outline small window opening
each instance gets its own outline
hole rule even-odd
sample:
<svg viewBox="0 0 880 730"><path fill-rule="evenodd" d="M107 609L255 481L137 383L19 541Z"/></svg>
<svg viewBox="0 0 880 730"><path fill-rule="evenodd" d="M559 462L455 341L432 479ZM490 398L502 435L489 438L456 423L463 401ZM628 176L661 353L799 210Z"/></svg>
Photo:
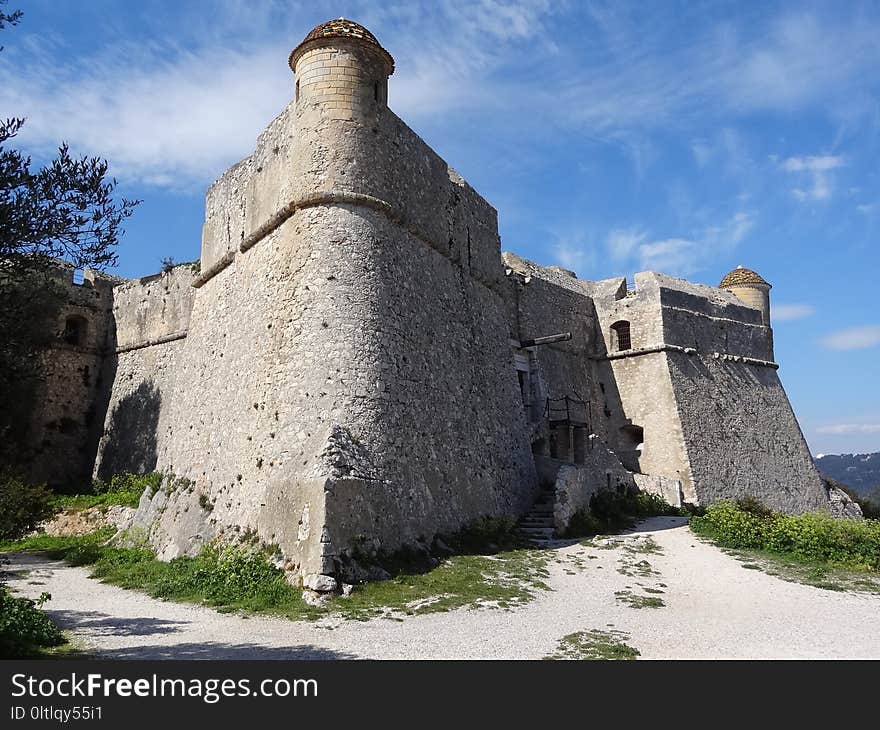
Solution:
<svg viewBox="0 0 880 730"><path fill-rule="evenodd" d="M612 351L621 351L631 349L631 336L630 323L627 321L619 321L611 325L611 347Z"/></svg>
<svg viewBox="0 0 880 730"><path fill-rule="evenodd" d="M300 94L300 83L298 79L295 84L295 101L298 102Z"/></svg>
<svg viewBox="0 0 880 730"><path fill-rule="evenodd" d="M74 285L82 285L84 281L84 269L78 268L73 270L73 276L72 280Z"/></svg>
<svg viewBox="0 0 880 730"><path fill-rule="evenodd" d="M81 346L85 344L87 325L86 321L83 317L77 316L71 316L66 318L65 322L65 326L63 334L63 340L66 344L76 346Z"/></svg>
<svg viewBox="0 0 880 730"><path fill-rule="evenodd" d="M378 81L374 83L374 100L377 102L381 101L380 100L380 85Z"/></svg>

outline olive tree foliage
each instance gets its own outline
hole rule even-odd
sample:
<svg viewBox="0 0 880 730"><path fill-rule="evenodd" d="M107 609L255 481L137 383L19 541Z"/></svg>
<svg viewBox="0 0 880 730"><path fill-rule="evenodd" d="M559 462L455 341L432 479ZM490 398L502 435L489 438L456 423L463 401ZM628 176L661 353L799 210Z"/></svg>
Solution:
<svg viewBox="0 0 880 730"><path fill-rule="evenodd" d="M64 259L75 266L102 269L116 264L116 248L123 231L123 224L140 201L115 198L116 180L107 176L109 162L99 157L77 156L71 153L66 143L61 144L55 157L43 166L33 166L31 158L11 145L24 126L26 119L13 117L0 120L0 402L6 406L0 410L0 463L8 460L3 448L15 449L30 407L34 407L40 378L40 354L56 335L58 311L63 302L62 290L51 275L53 260ZM17 25L23 16L20 10L7 12L7 0L0 0L0 30Z"/></svg>

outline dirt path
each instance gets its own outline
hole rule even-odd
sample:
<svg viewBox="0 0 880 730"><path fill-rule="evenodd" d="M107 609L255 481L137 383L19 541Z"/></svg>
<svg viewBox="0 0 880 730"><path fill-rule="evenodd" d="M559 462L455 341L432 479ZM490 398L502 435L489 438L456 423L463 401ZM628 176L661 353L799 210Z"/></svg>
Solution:
<svg viewBox="0 0 880 730"><path fill-rule="evenodd" d="M88 571L29 555L9 554L15 574L8 585L33 598L47 590L53 597L45 608L91 656L126 659L187 658L242 658L287 659L316 658L541 658L553 651L559 638L577 632L594 630L626 632L628 644L640 650L642 658L880 658L880 596L834 592L793 583L748 568L716 548L696 539L680 518L653 518L629 535L615 538L603 548L575 544L555 549L550 565L552 590L514 612L490 609L413 616L402 620L376 619L366 622L327 619L314 623L219 613L209 608L163 601L88 579ZM634 607L660 598L663 607ZM651 552L648 535L662 552Z"/></svg>

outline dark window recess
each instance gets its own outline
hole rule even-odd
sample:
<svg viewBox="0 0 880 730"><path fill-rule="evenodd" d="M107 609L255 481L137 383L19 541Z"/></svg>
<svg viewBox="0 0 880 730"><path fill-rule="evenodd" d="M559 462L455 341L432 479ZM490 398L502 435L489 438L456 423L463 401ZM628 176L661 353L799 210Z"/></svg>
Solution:
<svg viewBox="0 0 880 730"><path fill-rule="evenodd" d="M86 338L87 325L86 321L83 317L75 316L66 317L63 335L63 341L67 344L75 346L80 346L84 345Z"/></svg>
<svg viewBox="0 0 880 730"><path fill-rule="evenodd" d="M631 334L630 323L627 321L618 321L611 325L611 342L613 351L621 351L631 349Z"/></svg>

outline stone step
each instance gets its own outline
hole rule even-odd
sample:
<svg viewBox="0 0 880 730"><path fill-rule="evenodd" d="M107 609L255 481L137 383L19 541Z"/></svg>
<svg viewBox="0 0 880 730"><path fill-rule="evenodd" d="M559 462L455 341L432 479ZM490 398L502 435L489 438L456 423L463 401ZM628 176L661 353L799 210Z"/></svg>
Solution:
<svg viewBox="0 0 880 730"><path fill-rule="evenodd" d="M553 517L549 516L523 515L519 522L522 525L553 525Z"/></svg>

